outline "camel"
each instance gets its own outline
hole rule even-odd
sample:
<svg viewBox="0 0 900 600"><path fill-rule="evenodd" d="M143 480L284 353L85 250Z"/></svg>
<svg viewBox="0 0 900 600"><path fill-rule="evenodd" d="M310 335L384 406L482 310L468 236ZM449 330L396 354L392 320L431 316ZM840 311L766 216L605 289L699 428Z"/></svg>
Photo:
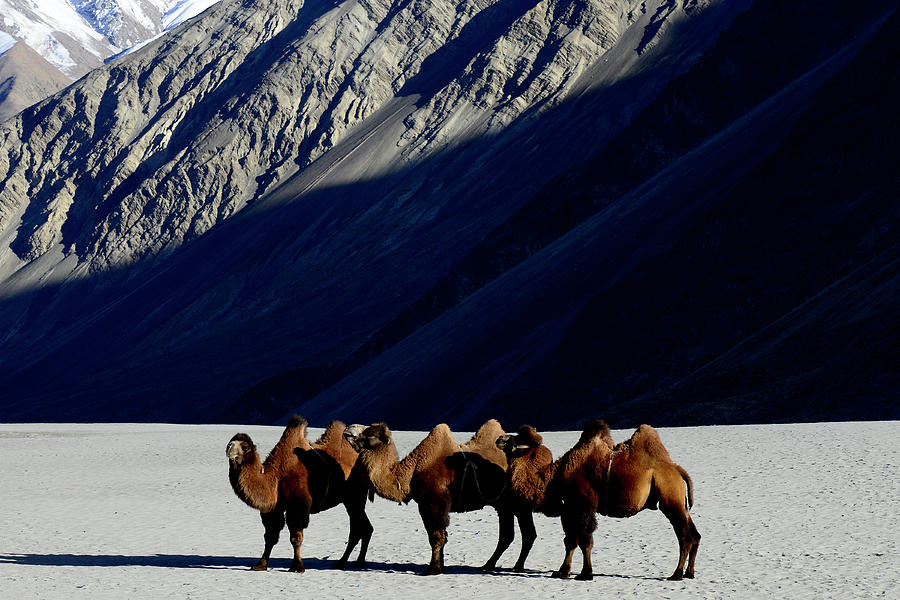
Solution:
<svg viewBox="0 0 900 600"><path fill-rule="evenodd" d="M614 446L608 426L599 420L588 425L577 444L554 463L549 449L542 445L542 438L532 426L522 426L515 435L501 436L496 444L506 452L509 462L510 488L517 501L549 516L561 516L566 553L562 566L551 576L565 578L570 575L574 551L577 545L583 553L583 569L576 579L589 581L593 576L591 557L594 531L597 525L595 514L619 518L630 517L645 509L659 509L672 524L679 543L679 562L670 580L694 577L694 564L701 537L692 520L689 511L693 504L693 486L689 474L672 460L654 428L642 424L627 441Z"/></svg>
<svg viewBox="0 0 900 600"><path fill-rule="evenodd" d="M345 424L335 421L330 423L320 438L311 445L306 438L307 421L295 415L289 422L281 437L265 460L261 462L255 445L246 433L237 433L228 443L226 451L229 462L229 479L236 495L248 505L260 511L264 529L264 553L252 570L267 570L271 551L279 539L281 530L287 524L294 553L289 572L301 572L305 570L301 555L303 531L308 525L310 514L321 512L343 502L347 505L356 501L348 491L347 482L358 454L344 439ZM358 562L363 563L372 528L363 510L362 515L354 514L351 519L351 535L364 539Z"/></svg>
<svg viewBox="0 0 900 600"><path fill-rule="evenodd" d="M382 422L370 426L356 425L348 427L345 434L359 454L357 468L364 470L375 493L384 498L400 503L416 502L432 549L431 560L423 575L444 573L444 551L450 512L464 512L492 506L497 510L501 525L501 532L496 551L482 568L493 569L498 558L513 540L514 532L513 514L510 509L506 472L506 456L494 443L504 433L497 420L488 420L469 441L462 445L456 443L447 424L439 424L401 461L389 428Z"/></svg>

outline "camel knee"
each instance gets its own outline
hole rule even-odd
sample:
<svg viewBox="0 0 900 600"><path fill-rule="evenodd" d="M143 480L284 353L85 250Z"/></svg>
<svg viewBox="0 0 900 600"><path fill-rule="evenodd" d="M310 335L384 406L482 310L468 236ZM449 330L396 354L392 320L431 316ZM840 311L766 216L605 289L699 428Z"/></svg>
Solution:
<svg viewBox="0 0 900 600"><path fill-rule="evenodd" d="M498 546L502 546L504 549L511 545L515 538L514 529L510 528L510 529L501 528L498 541Z"/></svg>
<svg viewBox="0 0 900 600"><path fill-rule="evenodd" d="M701 540L701 535L697 529L692 519L691 518L690 525L690 530L695 544L699 544L700 538Z"/></svg>
<svg viewBox="0 0 900 600"><path fill-rule="evenodd" d="M277 544L280 538L280 530L268 531L268 530L264 532L264 541L267 546L273 546Z"/></svg>
<svg viewBox="0 0 900 600"><path fill-rule="evenodd" d="M522 538L523 545L531 546L537 538L537 533L533 523L527 524L527 525L520 522L520 530Z"/></svg>

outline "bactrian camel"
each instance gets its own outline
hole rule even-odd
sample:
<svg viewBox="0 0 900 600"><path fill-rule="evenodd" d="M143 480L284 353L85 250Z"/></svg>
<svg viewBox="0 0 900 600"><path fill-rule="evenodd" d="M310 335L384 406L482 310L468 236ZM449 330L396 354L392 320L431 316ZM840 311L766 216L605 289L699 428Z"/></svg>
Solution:
<svg viewBox="0 0 900 600"><path fill-rule="evenodd" d="M510 508L506 471L506 456L494 443L504 432L497 421L491 419L482 426L468 443L461 445L456 442L446 424L436 425L423 441L401 461L389 429L383 422L369 426L354 425L347 428L346 434L359 454L357 468L366 471L373 490L381 497L401 503L416 502L432 549L430 562L423 575L438 574L444 572L444 552L450 513L476 510L489 505L496 509L501 523L501 532L496 550L483 568L493 569L499 557L513 540L513 514Z"/></svg>
<svg viewBox="0 0 900 600"><path fill-rule="evenodd" d="M628 441L613 446L609 428L600 420L588 424L577 444L554 463L551 453L542 443L542 438L531 426L524 426L514 435L501 436L496 444L506 452L509 462L510 486L516 501L551 516L561 516L564 532L565 558L555 577L569 577L575 547L579 547L583 554L583 569L576 579L591 580L593 575L591 560L593 533L597 525L595 514L621 518L630 517L644 509L659 509L670 521L677 537L680 551L678 564L670 579L693 578L695 558L699 547L700 536L688 512L693 504L692 482L686 471L672 460L655 430L647 425L641 425Z"/></svg>
<svg viewBox="0 0 900 600"><path fill-rule="evenodd" d="M263 524L265 545L263 554L252 570L266 570L272 549L278 541L282 529L287 524L294 553L289 571L302 573L304 569L301 553L303 530L308 526L310 514L321 512L348 500L347 480L358 455L343 436L345 425L337 421L330 423L320 438L311 445L306 438L307 421L295 415L289 422L281 437L265 460L261 461L255 445L246 433L236 434L227 445L226 452L229 462L229 480L236 495L248 505L260 511ZM358 562L363 563L371 528L364 512L351 518L351 529L355 526L362 531L356 535L364 540ZM364 533L368 524L369 534Z"/></svg>

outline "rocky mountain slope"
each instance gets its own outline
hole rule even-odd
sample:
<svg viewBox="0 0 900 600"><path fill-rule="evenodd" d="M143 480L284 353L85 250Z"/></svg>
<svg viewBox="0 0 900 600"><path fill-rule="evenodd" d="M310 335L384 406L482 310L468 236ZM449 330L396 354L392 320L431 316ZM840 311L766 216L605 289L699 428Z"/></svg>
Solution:
<svg viewBox="0 0 900 600"><path fill-rule="evenodd" d="M25 44L12 39L13 43L6 51L0 50L0 121L7 119L26 107L49 96L69 84L71 82L42 57Z"/></svg>
<svg viewBox="0 0 900 600"><path fill-rule="evenodd" d="M761 289L788 280L765 305L734 306L713 294L714 327L698 332L692 318L661 304L691 289L716 289L674 257L696 241L717 210L742 225L756 169L782 169L793 127L815 119L816 95L841 77L872 78L856 58L889 38L892 7L816 6L815 17L769 2L632 2L612 0L410 0L396 4L377 0L244 2L225 0L199 18L88 76L61 93L0 125L0 332L0 384L7 397L0 419L97 419L271 422L295 406L312 419L383 419L403 427L423 427L439 418L465 428L488 414L528 421L537 411L549 426L570 426L597 414L657 421L662 397L675 424L680 413L671 387L859 265L875 261L896 234L889 216L855 231L847 247L836 249L816 277L797 278L791 269L758 276ZM877 193L835 198L890 215L897 202L880 187ZM711 410L689 418L754 419L754 411ZM743 266L746 256L732 248L717 259L709 269ZM755 218L790 223L792 218L768 207ZM746 263L751 271L771 257L761 252ZM896 89L888 79L877 92L891 98ZM855 157L863 135L839 155ZM709 403L735 396L712 389ZM866 170L847 176L848 188Z"/></svg>

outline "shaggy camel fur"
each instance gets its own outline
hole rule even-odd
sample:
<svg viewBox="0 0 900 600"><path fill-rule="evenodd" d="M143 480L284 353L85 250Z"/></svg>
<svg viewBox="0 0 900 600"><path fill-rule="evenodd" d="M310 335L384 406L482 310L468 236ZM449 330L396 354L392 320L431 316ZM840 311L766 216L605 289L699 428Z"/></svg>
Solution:
<svg viewBox="0 0 900 600"><path fill-rule="evenodd" d="M580 547L583 554L583 568L577 579L592 580L591 552L593 544L593 533L597 525L595 513L618 518L630 517L644 509L660 509L672 525L678 539L680 551L678 565L670 579L693 578L695 557L699 546L700 536L688 512L693 502L692 482L686 471L672 460L655 430L647 425L641 425L628 441L614 446L608 427L599 420L588 425L577 444L555 463L550 452L543 444L541 436L531 426L523 426L515 435L503 436L496 443L509 457L510 488L518 501L550 516L561 516L565 537L566 557L554 577L569 577L575 547Z"/></svg>
<svg viewBox="0 0 900 600"><path fill-rule="evenodd" d="M504 433L496 420L490 420L483 425L468 443L459 446L446 424L437 425L423 441L401 461L389 429L383 422L369 426L356 425L349 427L346 434L359 454L358 467L365 470L375 494L400 503L416 502L432 549L431 560L423 575L438 574L444 572L444 552L450 513L474 510L490 505L496 508L501 522L501 534L496 551L484 568L493 569L497 559L513 540L513 515L509 508L506 472L507 463L505 454L496 447L495 440Z"/></svg>
<svg viewBox="0 0 900 600"><path fill-rule="evenodd" d="M293 416L280 438L263 463L251 438L245 433L236 434L227 445L226 452L229 462L229 479L236 495L248 505L260 511L265 531L264 535L265 545L263 555L252 570L266 570L272 549L279 539L282 528L287 524L295 554L289 571L304 572L301 554L303 531L308 525L310 514L327 510L346 500L346 481L357 458L357 453L344 438L345 425L337 421L330 423L323 434L313 445L306 438L307 422L299 416ZM351 526L364 527L365 513L351 520ZM363 562L367 544L366 538L361 551L359 560Z"/></svg>

